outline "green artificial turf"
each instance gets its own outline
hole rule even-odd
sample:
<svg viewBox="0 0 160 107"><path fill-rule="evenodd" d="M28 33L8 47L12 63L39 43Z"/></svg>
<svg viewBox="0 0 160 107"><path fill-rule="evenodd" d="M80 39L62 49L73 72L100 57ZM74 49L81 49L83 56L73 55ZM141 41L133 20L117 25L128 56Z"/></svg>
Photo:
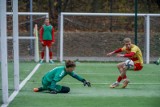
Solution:
<svg viewBox="0 0 160 107"><path fill-rule="evenodd" d="M122 84L117 88L113 89L109 88L109 85L114 82L115 82L119 74L119 73L116 67L116 63L78 63L75 72L91 82L92 83L92 87L84 87L83 84L73 78L69 76L66 76L61 82L57 83L61 85L69 86L71 89L70 93L66 94L57 94L55 95L43 92L39 93L37 93L33 92L33 88L41 86L41 79L44 74L56 66L62 65L58 63L53 64L55 65L46 64L42 64L35 74L33 76L23 88L13 101L10 103L9 107L158 107L160 104L160 66L155 65L151 64L145 65L144 66L143 70L139 71L127 71L127 75L130 80L130 83L126 89L121 88Z"/></svg>

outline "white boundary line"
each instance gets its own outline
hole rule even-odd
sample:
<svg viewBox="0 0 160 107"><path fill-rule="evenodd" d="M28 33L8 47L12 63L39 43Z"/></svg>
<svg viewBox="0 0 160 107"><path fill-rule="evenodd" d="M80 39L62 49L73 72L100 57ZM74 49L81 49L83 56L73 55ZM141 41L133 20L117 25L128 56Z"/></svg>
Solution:
<svg viewBox="0 0 160 107"><path fill-rule="evenodd" d="M8 100L8 103L6 104L2 104L1 107L6 107L10 104L11 100L12 102L13 100L17 95L19 92L27 82L33 75L38 69L39 68L41 64L37 64L30 74L21 82L19 86L19 90L18 91L14 91L10 96Z"/></svg>

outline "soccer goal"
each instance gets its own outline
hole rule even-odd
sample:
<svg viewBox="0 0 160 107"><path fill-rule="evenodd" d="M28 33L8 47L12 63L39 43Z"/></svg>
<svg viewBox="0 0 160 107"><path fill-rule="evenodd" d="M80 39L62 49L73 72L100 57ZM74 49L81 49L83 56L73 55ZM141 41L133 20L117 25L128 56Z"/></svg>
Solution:
<svg viewBox="0 0 160 107"><path fill-rule="evenodd" d="M48 13L38 12L31 12L33 13L27 12L18 12L18 0L14 0L13 3L13 12L6 12L6 0L1 0L0 3L0 42L0 48L1 46L0 55L1 66L0 73L0 80L1 78L0 87L0 105L3 104L3 107L6 107L14 98L25 84L31 77L33 75L40 65L41 64L36 64L39 59L39 50L38 45L39 47L38 38L38 26L40 26L43 24L45 17L49 17ZM30 22L30 17L32 17L33 27L32 32L34 32L30 35L30 30L29 28L31 23Z"/></svg>
<svg viewBox="0 0 160 107"><path fill-rule="evenodd" d="M129 37L133 40L132 42L134 43L134 13L72 13L62 12L60 18L60 60L62 61L66 59L71 59L85 61L120 61L125 59L121 59L114 57L106 57L106 53L112 51L117 48L121 47L124 43L122 42L125 37ZM158 29L158 26L160 26L160 14L138 14L138 20L137 18L138 28L138 44L137 44L141 49L142 50L145 62L148 63L156 58L160 55L158 46L160 46L160 29Z"/></svg>

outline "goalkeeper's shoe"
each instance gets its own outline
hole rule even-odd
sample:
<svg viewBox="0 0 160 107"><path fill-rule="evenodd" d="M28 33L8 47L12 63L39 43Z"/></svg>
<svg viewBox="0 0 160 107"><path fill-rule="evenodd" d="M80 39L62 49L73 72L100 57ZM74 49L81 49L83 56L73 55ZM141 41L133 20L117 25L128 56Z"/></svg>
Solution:
<svg viewBox="0 0 160 107"><path fill-rule="evenodd" d="M51 58L49 61L50 64L54 64L54 62Z"/></svg>
<svg viewBox="0 0 160 107"><path fill-rule="evenodd" d="M159 65L158 61L154 61L153 63L157 65Z"/></svg>
<svg viewBox="0 0 160 107"><path fill-rule="evenodd" d="M110 88L114 88L119 86L119 83L118 82L114 82L114 83L110 85Z"/></svg>
<svg viewBox="0 0 160 107"><path fill-rule="evenodd" d="M123 84L122 88L126 88L129 82L128 78L127 80L126 78L123 83Z"/></svg>
<svg viewBox="0 0 160 107"><path fill-rule="evenodd" d="M46 90L42 87L38 87L40 88L34 88L33 91L36 92L40 92Z"/></svg>
<svg viewBox="0 0 160 107"><path fill-rule="evenodd" d="M35 92L39 92L39 88L34 88L33 91Z"/></svg>
<svg viewBox="0 0 160 107"><path fill-rule="evenodd" d="M42 59L38 62L41 64L43 63L44 59Z"/></svg>

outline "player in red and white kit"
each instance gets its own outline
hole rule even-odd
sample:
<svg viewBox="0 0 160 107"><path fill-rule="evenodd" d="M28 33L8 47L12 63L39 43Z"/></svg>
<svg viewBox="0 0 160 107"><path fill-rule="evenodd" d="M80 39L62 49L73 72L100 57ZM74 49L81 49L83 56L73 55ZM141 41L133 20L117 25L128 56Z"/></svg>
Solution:
<svg viewBox="0 0 160 107"><path fill-rule="evenodd" d="M49 58L49 63L54 63L53 59L52 58L53 55L52 50L52 45L55 43L54 30L53 26L51 25L48 18L46 18L44 22L44 26L43 24L42 27L40 29L40 34L39 38L40 36L40 41L42 45L41 56L40 64L41 62L42 64L44 60L45 48L48 47L49 49L49 56L50 60Z"/></svg>
<svg viewBox="0 0 160 107"><path fill-rule="evenodd" d="M107 56L110 56L116 53L123 52L125 52L125 54L117 54L117 57L124 57L128 58L134 62L134 71L138 71L142 69L143 67L143 60L142 53L138 46L135 45L131 43L131 39L129 38L125 38L124 41L124 45L123 47L116 50L107 54ZM126 73L128 68L127 67L125 64L125 62L122 62L118 64L117 67L120 73L120 76L118 76L117 81L110 85L111 88L114 88L120 85L118 84L123 80L124 80L122 88L124 88L128 85L129 81L127 78Z"/></svg>

